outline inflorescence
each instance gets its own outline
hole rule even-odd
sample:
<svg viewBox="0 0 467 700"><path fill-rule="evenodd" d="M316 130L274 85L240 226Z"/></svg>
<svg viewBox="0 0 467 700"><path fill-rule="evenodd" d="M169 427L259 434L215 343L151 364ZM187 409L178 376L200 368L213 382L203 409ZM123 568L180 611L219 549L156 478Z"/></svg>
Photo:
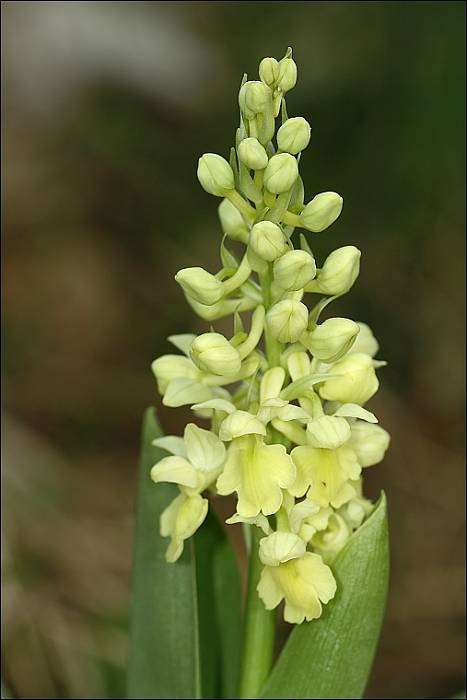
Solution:
<svg viewBox="0 0 467 700"><path fill-rule="evenodd" d="M229 160L208 152L199 159L197 176L205 191L222 199L218 211L223 236L220 248L222 268L214 275L200 267L181 269L175 277L194 312L210 324L229 315L233 317L232 337L226 337L212 327L203 335L181 334L168 339L181 353L156 358L152 366L165 407L190 406L197 418L210 421L209 431L189 422L182 437L168 436L154 442L170 453L151 469L152 480L178 484L179 494L161 515L160 534L171 539L165 558L172 563L181 556L185 541L202 525L210 505L206 494L237 495L236 511L226 523L246 523L263 531L258 554L264 566L257 590L267 609L273 609L285 598L284 619L295 624L318 617L337 589L331 566L334 557L371 511L373 504L362 495L362 469L380 462L389 444L389 435L363 405L375 394L379 385L375 370L386 363L374 359L379 346L367 324L338 317L319 320L327 304L348 292L358 277L361 252L352 244L336 249L318 268L306 237L301 233L297 245L291 241L296 227L316 234L328 228L340 215L344 200L334 192L319 193L305 205L304 185L298 171L301 154L310 142L311 127L304 117L288 117L285 96L295 85L298 71L289 49L283 59L264 58L259 65L259 81L243 81L239 92L240 122ZM226 239L237 241L244 249L240 260L226 247ZM247 324L243 313L252 313ZM276 120L282 122L276 135Z"/></svg>

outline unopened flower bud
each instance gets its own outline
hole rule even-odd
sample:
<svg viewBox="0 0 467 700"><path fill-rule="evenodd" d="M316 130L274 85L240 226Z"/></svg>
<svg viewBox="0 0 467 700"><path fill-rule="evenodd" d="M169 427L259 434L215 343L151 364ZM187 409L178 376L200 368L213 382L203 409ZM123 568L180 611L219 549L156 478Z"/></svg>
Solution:
<svg viewBox="0 0 467 700"><path fill-rule="evenodd" d="M230 376L238 373L241 366L241 359L239 353L229 342L224 336L218 333L206 333L195 338L190 347L190 355L194 363L203 371L217 375L224 376Z"/></svg>
<svg viewBox="0 0 467 700"><path fill-rule="evenodd" d="M270 221L265 220L255 224L251 230L250 235L249 244L254 253L263 260L270 262L274 261L282 255L287 248L285 236L280 226Z"/></svg>
<svg viewBox="0 0 467 700"><path fill-rule="evenodd" d="M291 291L296 291L305 287L316 276L316 267L314 258L307 251L299 250L292 250L281 256L274 264L274 281L283 289Z"/></svg>
<svg viewBox="0 0 467 700"><path fill-rule="evenodd" d="M297 80L297 67L295 62L292 58L286 57L279 61L279 74L277 82L279 88L285 93L292 89L295 85Z"/></svg>
<svg viewBox="0 0 467 700"><path fill-rule="evenodd" d="M287 153L281 153L273 156L269 161L264 174L264 184L269 191L275 194L279 194L288 191L294 184L298 176L298 167L296 159L291 155Z"/></svg>
<svg viewBox="0 0 467 700"><path fill-rule="evenodd" d="M253 119L255 115L262 112L266 109L268 102L271 98L271 91L262 81L247 81L241 88L239 94L239 102L240 108L244 115L248 119Z"/></svg>
<svg viewBox="0 0 467 700"><path fill-rule="evenodd" d="M200 157L198 164L197 175L200 182L205 191L213 195L222 197L235 188L234 174L230 165L224 158L217 154L207 153Z"/></svg>
<svg viewBox="0 0 467 700"><path fill-rule="evenodd" d="M220 204L218 208L218 213L223 233L232 239L247 242L249 233L248 228L245 223L242 216L236 207L228 200L224 199Z"/></svg>
<svg viewBox="0 0 467 700"><path fill-rule="evenodd" d="M353 285L359 274L361 253L359 249L354 246L344 246L333 251L327 258L316 279L312 284L313 289L308 290L331 295L340 295L346 293Z"/></svg>
<svg viewBox="0 0 467 700"><path fill-rule="evenodd" d="M330 369L330 374L335 375L340 375L329 379L324 382L320 389L320 394L322 398L343 403L352 403L363 404L371 398L377 391L379 384L373 365L372 358L367 355L358 353L349 355L332 365Z"/></svg>
<svg viewBox="0 0 467 700"><path fill-rule="evenodd" d="M311 128L307 120L302 117L294 117L287 120L279 129L277 135L277 143L280 150L295 155L302 151L308 146L311 136Z"/></svg>
<svg viewBox="0 0 467 700"><path fill-rule="evenodd" d="M357 322L359 329L358 335L350 350L351 353L363 353L373 357L376 355L379 349L379 345L370 327L366 324L362 322Z"/></svg>
<svg viewBox="0 0 467 700"><path fill-rule="evenodd" d="M292 343L297 341L306 329L308 322L308 308L302 303L295 300L285 299L273 305L269 310L267 314L267 319L268 327L272 336L282 343Z"/></svg>
<svg viewBox="0 0 467 700"><path fill-rule="evenodd" d="M258 170L264 169L268 163L268 157L264 148L256 138L250 137L241 141L238 147L238 155L242 163L244 163L249 169Z"/></svg>
<svg viewBox="0 0 467 700"><path fill-rule="evenodd" d="M204 305L211 306L217 303L223 297L223 287L221 281L213 275L200 267L193 267L191 268L185 268L181 270L175 275L175 279L180 285L187 296Z"/></svg>
<svg viewBox="0 0 467 700"><path fill-rule="evenodd" d="M302 226L308 230L314 232L321 232L330 226L339 216L342 210L343 204L343 200L341 196L333 192L325 192L317 195L306 205L300 215L300 221Z"/></svg>
<svg viewBox="0 0 467 700"><path fill-rule="evenodd" d="M359 325L350 319L336 317L328 319L314 329L309 337L308 348L314 356L326 363L331 363L340 359L352 346L359 332Z"/></svg>
<svg viewBox="0 0 467 700"><path fill-rule="evenodd" d="M260 62L259 69L259 74L261 79L268 87L272 88L278 80L279 74L279 62L274 58L270 57L266 57Z"/></svg>
<svg viewBox="0 0 467 700"><path fill-rule="evenodd" d="M348 446L355 451L358 460L362 467L372 466L378 463L382 460L390 442L390 437L386 430L379 426L362 421L357 421L351 425L351 434Z"/></svg>

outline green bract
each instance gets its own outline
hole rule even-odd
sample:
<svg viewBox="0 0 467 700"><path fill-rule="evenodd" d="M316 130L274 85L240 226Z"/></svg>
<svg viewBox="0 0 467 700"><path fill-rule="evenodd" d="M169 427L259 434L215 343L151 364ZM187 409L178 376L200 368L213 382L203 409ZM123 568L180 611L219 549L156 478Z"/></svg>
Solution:
<svg viewBox="0 0 467 700"><path fill-rule="evenodd" d="M211 496L234 495L236 506L227 523L246 523L251 530L251 562L244 658L254 648L255 640L270 625L268 612L284 601L284 620L297 624L318 618L344 582L334 577L334 559L366 520L373 506L362 494L362 469L382 461L390 437L364 405L379 388L375 369L385 364L373 359L379 346L367 324L340 317L319 319L329 302L349 291L358 277L361 252L351 244L330 252L324 262L316 262L311 250L313 234L326 230L341 215L343 198L334 192L322 192L306 202L297 156L310 142L310 125L303 117L288 118L284 95L296 84L297 70L289 49L284 59L264 58L259 67L260 80L243 81L239 95L239 126L229 160L215 154L205 154L199 159L198 178L206 192L224 198L217 210L224 235L237 242L235 251L222 238L219 269L214 275L197 266L180 270L175 276L194 312L210 324L198 337L184 332L169 339L182 354L169 354L155 360L152 366L165 406L190 406L194 416L208 421L208 430L189 422L182 437L168 436L155 442L169 453L150 470L153 481L177 484L177 493L160 516L160 533L170 540L165 558L172 563L181 557L187 541L206 519ZM269 672L272 646L254 671L243 669L241 697L254 697ZM295 227L312 233L297 240L294 236ZM250 623L249 611L253 605L259 623Z"/></svg>

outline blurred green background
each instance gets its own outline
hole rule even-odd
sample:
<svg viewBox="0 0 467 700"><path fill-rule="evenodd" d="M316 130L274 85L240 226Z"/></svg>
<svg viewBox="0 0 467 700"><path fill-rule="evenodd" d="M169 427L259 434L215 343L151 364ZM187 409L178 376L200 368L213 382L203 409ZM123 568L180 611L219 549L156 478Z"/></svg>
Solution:
<svg viewBox="0 0 467 700"><path fill-rule="evenodd" d="M464 106L465 2L3 2L3 253L3 494L3 670L16 698L123 697L136 466L141 416L146 405L156 404L166 433L181 432L188 411L161 409L150 367L151 360L169 350L168 334L201 330L173 278L178 268L199 264L215 272L220 235L214 199L203 192L195 177L197 157L206 150L227 155L237 123L236 93L244 70L256 79L258 60L267 54L280 58L290 44L299 67L299 81L288 99L289 114L306 116L312 126L312 141L300 164L309 199L318 191L335 190L342 194L346 205L338 224L310 241L319 262L337 246L353 243L363 250L361 277L351 293L333 306L335 313L371 323L389 365L379 373L383 387L371 405L394 438L385 463L366 472L367 492L374 497L384 487L389 497L392 544L392 585L384 631L368 693L371 698L444 698L464 687L464 337L465 115Z"/></svg>

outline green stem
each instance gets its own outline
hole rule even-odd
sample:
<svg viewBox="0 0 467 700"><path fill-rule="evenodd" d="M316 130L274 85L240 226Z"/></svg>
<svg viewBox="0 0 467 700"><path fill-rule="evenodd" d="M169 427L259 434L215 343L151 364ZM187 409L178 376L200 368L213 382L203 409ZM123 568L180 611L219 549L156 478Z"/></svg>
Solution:
<svg viewBox="0 0 467 700"><path fill-rule="evenodd" d="M225 198L229 200L235 207L251 221L253 221L256 215L256 212L254 208L246 202L244 198L235 190L230 190L225 194Z"/></svg>
<svg viewBox="0 0 467 700"><path fill-rule="evenodd" d="M280 344L276 339L272 337L268 329L267 320L265 326L265 335L266 355L270 367L274 367L280 365L280 358L281 348ZM269 264L267 272L260 276L260 280L263 297L263 302L266 312L272 304L271 294L272 272L272 264Z"/></svg>
<svg viewBox="0 0 467 700"><path fill-rule="evenodd" d="M271 669L273 655L275 634L275 611L267 611L256 590L262 568L262 564L258 556L259 540L264 536L258 527L252 525L248 580L248 585L245 615L243 649L239 691L239 698L258 698Z"/></svg>
<svg viewBox="0 0 467 700"><path fill-rule="evenodd" d="M286 211L286 212L282 214L281 219L284 224L296 227L302 226L301 225L300 217L296 214L293 213L289 211Z"/></svg>

